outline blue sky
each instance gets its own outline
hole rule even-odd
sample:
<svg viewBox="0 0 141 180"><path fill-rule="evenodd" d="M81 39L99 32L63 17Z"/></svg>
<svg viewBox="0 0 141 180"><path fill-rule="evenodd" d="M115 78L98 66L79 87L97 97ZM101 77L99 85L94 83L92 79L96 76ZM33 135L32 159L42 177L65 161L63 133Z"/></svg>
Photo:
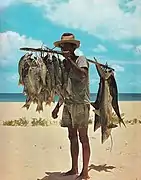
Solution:
<svg viewBox="0 0 141 180"><path fill-rule="evenodd" d="M51 48L53 47L53 42L60 39L61 34L65 32L71 32L75 34L76 38L81 41L81 47L75 52L78 54L82 54L89 58L93 59L94 55L98 60L98 61L105 64L107 62L111 67L115 68L115 75L118 87L120 93L141 93L141 23L141 0L63 0L6 0L4 1L0 0L0 85L0 92L22 92L22 87L18 87L18 73L17 68L20 57L26 52L20 52L19 48L27 46L30 47L40 47L43 43ZM99 79L94 65L90 63L90 92L97 92L97 90Z"/></svg>

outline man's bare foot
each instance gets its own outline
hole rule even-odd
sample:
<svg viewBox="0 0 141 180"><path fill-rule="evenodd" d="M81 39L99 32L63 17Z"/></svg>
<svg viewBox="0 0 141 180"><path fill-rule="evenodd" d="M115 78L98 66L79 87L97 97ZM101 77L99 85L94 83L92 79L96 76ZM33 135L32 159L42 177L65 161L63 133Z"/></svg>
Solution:
<svg viewBox="0 0 141 180"><path fill-rule="evenodd" d="M84 180L86 180L90 179L90 175L89 177L88 172L84 172L82 171L78 177L75 179L78 180L76 179L80 180L78 179Z"/></svg>
<svg viewBox="0 0 141 180"><path fill-rule="evenodd" d="M76 175L78 175L78 170L71 169L71 170L65 173L63 173L63 176Z"/></svg>

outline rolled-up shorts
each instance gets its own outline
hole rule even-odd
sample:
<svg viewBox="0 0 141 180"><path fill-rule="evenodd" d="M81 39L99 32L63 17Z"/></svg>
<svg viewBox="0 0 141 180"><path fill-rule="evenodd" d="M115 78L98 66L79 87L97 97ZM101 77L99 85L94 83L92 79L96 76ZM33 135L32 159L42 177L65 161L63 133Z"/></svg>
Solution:
<svg viewBox="0 0 141 180"><path fill-rule="evenodd" d="M89 120L90 104L64 104L63 112L62 114L62 118L60 122L61 127L74 127L79 128L88 127Z"/></svg>

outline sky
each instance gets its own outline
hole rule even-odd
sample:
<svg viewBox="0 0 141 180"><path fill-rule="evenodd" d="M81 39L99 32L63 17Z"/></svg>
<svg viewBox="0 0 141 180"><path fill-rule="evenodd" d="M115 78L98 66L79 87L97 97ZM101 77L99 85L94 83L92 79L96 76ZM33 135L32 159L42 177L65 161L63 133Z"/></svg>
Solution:
<svg viewBox="0 0 141 180"><path fill-rule="evenodd" d="M24 87L18 86L18 63L20 59L26 52L20 51L19 48L24 47L39 47L43 44L53 49L53 42L60 40L61 35L65 32L69 32L74 33L76 39L80 40L81 44L80 48L76 50L76 54L81 55L93 60L93 57L97 58L98 62L105 64L107 62L109 66L113 67L115 70L115 76L119 93L141 93L141 16L141 0L4 0L0 0L0 93L21 93L23 88ZM97 93L99 78L94 64L90 64L90 93Z"/></svg>

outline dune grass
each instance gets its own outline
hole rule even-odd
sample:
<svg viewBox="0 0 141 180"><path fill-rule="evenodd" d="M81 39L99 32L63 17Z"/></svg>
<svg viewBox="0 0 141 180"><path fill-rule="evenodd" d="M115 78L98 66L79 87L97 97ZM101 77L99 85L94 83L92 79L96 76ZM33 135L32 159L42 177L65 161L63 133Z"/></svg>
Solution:
<svg viewBox="0 0 141 180"><path fill-rule="evenodd" d="M21 126L23 127L32 126L36 127L34 126L40 126L47 127L45 126L55 125L59 124L59 120L55 120L47 119L39 117L40 118L34 118L34 116L31 120L27 120L26 117L20 117L19 119L13 120L3 121L3 126ZM135 125L133 124L141 124L141 120L139 119L135 118L131 120L127 120L123 122L125 122L125 124ZM118 124L119 122L119 120L116 114L113 113L112 116L112 121L114 124ZM91 116L89 119L89 124L93 124L94 120ZM123 119L124 120L124 113L122 113L121 116Z"/></svg>

